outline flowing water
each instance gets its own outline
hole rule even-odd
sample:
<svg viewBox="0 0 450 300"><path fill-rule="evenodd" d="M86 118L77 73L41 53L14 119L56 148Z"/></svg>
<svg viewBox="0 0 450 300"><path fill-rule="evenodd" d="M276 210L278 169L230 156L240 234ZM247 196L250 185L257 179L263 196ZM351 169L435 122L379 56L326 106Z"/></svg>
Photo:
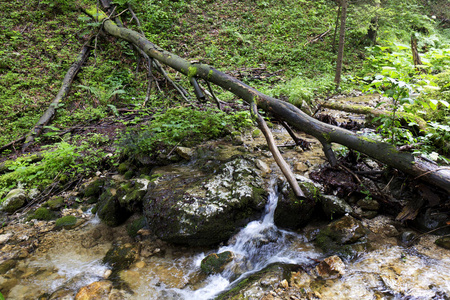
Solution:
<svg viewBox="0 0 450 300"><path fill-rule="evenodd" d="M120 271L120 278L133 293L124 291L118 299L135 299L140 300L163 299L171 300L212 299L221 292L234 286L243 279L275 262L308 266L313 260L323 258L323 254L306 241L305 236L277 228L272 221L277 202L277 193L274 189L270 194L265 213L261 220L251 222L230 240L228 244L217 249L201 250L182 247L168 247L159 254L148 257L142 257L128 270ZM345 262L346 270L342 277L325 280L309 275L310 283L303 290L319 293L323 299L447 299L450 294L450 256L448 250L436 247L434 243L436 237L428 235L422 237L419 244L409 248L397 245L397 239L393 236L389 237L381 235L389 226L389 218L381 216L367 222L367 226L380 237L373 250L362 253L357 257ZM50 299L73 299L78 289L95 281L104 280L109 268L100 262L116 237L127 234L98 223L98 219L91 217L91 221L74 230L55 232L48 232L42 237L35 253L20 261L8 272L0 277L0 286L10 286L7 299L36 299L44 293L48 295L66 291L67 298L55 297ZM233 259L220 274L205 276L200 270L200 264L203 258L210 253L219 253L230 250L233 254ZM87 248L81 246L88 235L98 228L104 230L103 236L111 235L111 239L100 240L97 245Z"/></svg>

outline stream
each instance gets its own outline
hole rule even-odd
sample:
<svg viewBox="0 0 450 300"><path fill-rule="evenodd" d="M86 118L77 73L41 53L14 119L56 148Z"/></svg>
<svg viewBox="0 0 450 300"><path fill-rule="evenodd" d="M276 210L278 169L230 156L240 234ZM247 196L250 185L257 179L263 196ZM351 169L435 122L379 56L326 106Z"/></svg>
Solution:
<svg viewBox="0 0 450 300"><path fill-rule="evenodd" d="M255 273L277 262L289 265L310 266L325 257L321 251L308 242L309 237L318 231L319 226L309 225L303 230L302 234L278 229L273 222L273 214L277 204L277 191L272 190L263 216L260 220L251 222L231 239L228 244L215 249L201 249L167 245L150 257L142 254L129 269L120 271L119 276L122 285L107 288L109 295L98 299L211 299ZM312 299L447 299L450 292L450 256L447 251L434 245L435 236L425 235L412 248L398 245L397 232L388 216L379 216L371 220L366 220L364 225L372 231L372 249L360 253L355 257L345 260L345 271L343 275L325 279L315 276L312 267L306 272L293 272L288 288L280 289L281 277L260 279L253 288L247 289L244 293L248 299L258 299L272 291L277 291L280 299L294 299L291 295ZM8 271L0 277L2 292L7 289L7 299L73 299L79 289L94 282L109 282L110 267L102 263L102 259L113 244L119 241L127 243L125 227L110 228L100 223L99 219L88 213L83 215L88 221L73 230L48 231L43 224L38 225L16 224L15 233L18 239L32 239L27 229L40 226L40 231L44 233L35 252L19 261ZM233 258L220 273L207 276L200 271L201 260L211 253L220 253L231 250ZM88 235L97 237L96 244L91 247L85 246ZM5 244L1 250L4 256L9 245Z"/></svg>

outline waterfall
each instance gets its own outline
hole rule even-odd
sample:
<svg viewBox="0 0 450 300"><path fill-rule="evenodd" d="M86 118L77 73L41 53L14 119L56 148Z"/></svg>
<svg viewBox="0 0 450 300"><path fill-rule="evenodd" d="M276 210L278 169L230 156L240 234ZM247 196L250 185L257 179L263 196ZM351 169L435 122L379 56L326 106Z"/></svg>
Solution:
<svg viewBox="0 0 450 300"><path fill-rule="evenodd" d="M215 253L221 253L225 251L229 251L233 253L233 259L220 274L211 275L207 278L205 286L197 290L183 289L172 289L179 297L173 297L187 300L202 299L211 299L218 294L234 284L239 282L250 275L261 270L270 264L278 262L293 264L302 264L310 262L312 258L317 257L318 254L302 248L300 244L294 244L305 241L304 237L296 233L279 229L274 223L274 214L278 200L278 194L276 185L272 182L270 191L264 214L260 220L251 222L231 239L230 244L219 248ZM196 260L194 267L199 268L201 261L206 255L204 254Z"/></svg>

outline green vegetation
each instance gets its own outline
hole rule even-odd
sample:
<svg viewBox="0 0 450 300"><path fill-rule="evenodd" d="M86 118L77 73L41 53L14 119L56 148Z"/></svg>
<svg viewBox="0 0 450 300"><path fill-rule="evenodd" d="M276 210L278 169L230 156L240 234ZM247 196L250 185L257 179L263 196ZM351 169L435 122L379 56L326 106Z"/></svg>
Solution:
<svg viewBox="0 0 450 300"><path fill-rule="evenodd" d="M19 153L20 143L3 151L1 161L19 156L0 176L0 198L11 188L21 186L43 190L51 184L63 185L80 176L90 175L99 169L118 165L121 153L133 157L139 154L154 156L171 151L176 145L191 146L205 140L224 136L253 124L241 101L228 91L215 87L218 98L227 102L222 113L217 110L214 103L196 103L192 92L189 104L183 101L166 79L156 74L147 100L148 66L126 42L97 34L101 24L84 15L80 10L96 3L88 0L58 1L31 0L20 4L4 1L0 3L0 38L3 42L0 59L0 147L25 135L38 120L60 88L63 77L84 43L94 36L92 53L75 80L68 96L60 105L55 119L47 126L33 151L42 151L42 160L37 161ZM227 2L204 0L154 1L114 0L126 26L144 32L147 38L162 47L187 59L209 64L236 77L268 94L289 101L302 108L306 105L314 108L317 99L323 99L334 93L335 39L333 35L337 9L335 0L288 0L281 2L261 0L247 0ZM431 15L442 16L446 12L432 3L423 7L423 1L415 0L401 1L387 0L377 6L375 1L359 1L351 3L349 10L341 93L357 89L380 93L394 98L392 112L408 112L426 118L429 127L426 132L418 132L412 121L407 124L398 123L391 118L376 119L380 134L394 143L422 144L417 151L435 159L449 155L450 49L450 29L442 27ZM426 73L418 73L413 65L409 42L412 33L417 37L419 51ZM168 69L170 78L190 92L189 80ZM373 45L368 33L375 17L378 23L377 44ZM141 28L125 9L132 6L141 23ZM328 31L320 40L313 38ZM410 96L420 92L419 98Z"/></svg>

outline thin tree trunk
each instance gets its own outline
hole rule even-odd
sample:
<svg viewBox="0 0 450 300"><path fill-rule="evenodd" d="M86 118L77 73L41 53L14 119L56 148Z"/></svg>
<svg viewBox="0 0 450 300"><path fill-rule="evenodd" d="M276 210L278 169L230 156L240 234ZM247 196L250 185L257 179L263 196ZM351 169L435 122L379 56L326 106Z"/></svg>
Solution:
<svg viewBox="0 0 450 300"><path fill-rule="evenodd" d="M336 89L338 89L340 85L342 68L345 40L345 30L347 11L347 0L341 0L341 5L342 9L341 14L340 35L339 40L339 45L337 59L336 70L335 81L336 85Z"/></svg>
<svg viewBox="0 0 450 300"><path fill-rule="evenodd" d="M321 142L328 157L329 157L331 143L338 143L360 152L413 176L431 183L450 193L450 169L440 168L436 165L404 152L399 151L390 144L376 141L364 136L358 135L350 131L321 122L307 115L294 105L266 95L238 80L205 64L197 63L192 63L174 54L164 50L152 43L135 31L125 28L120 28L104 14L100 14L99 20L103 22L105 31L114 36L135 44L151 57L175 69L188 77L195 76L211 82L233 93L251 105L254 103L260 108L301 131L313 136ZM95 6L85 11L93 17L98 14Z"/></svg>
<svg viewBox="0 0 450 300"><path fill-rule="evenodd" d="M41 134L43 127L47 125L53 118L60 102L62 100L66 97L71 87L71 85L76 75L83 64L89 55L90 49L89 45L90 39L83 47L77 58L71 66L65 76L63 80L62 85L58 93L51 103L48 108L27 136L25 141L22 147L22 151L24 151L34 142L35 138Z"/></svg>

